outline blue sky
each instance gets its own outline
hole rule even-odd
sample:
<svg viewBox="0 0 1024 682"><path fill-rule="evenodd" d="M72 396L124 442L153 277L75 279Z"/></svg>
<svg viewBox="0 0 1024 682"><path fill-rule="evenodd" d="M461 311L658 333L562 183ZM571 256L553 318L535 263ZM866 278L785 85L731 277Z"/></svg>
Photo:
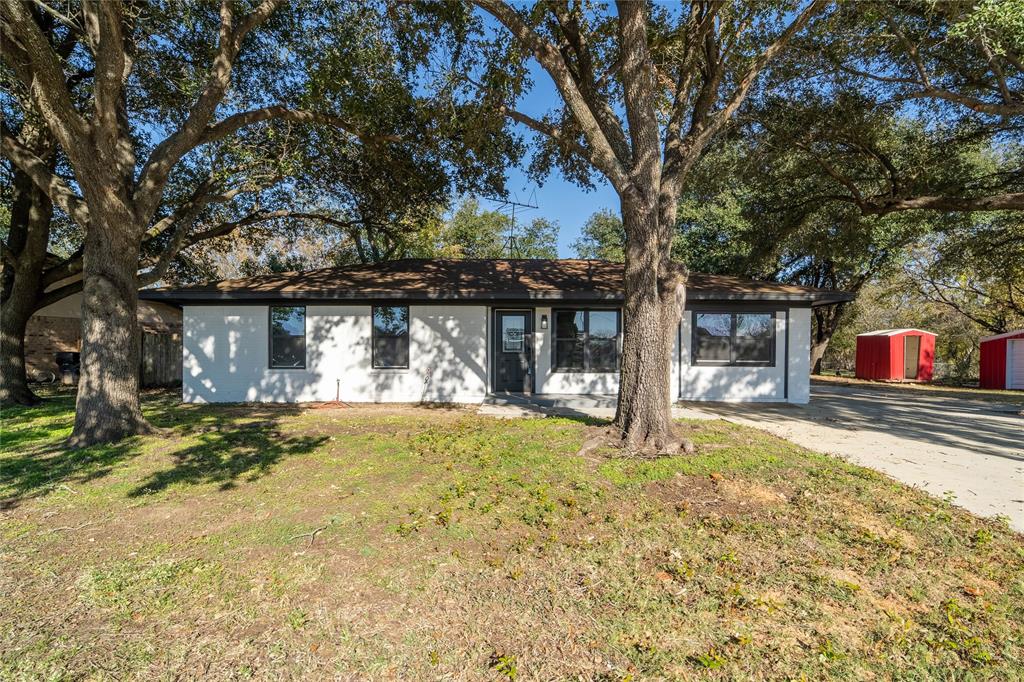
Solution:
<svg viewBox="0 0 1024 682"><path fill-rule="evenodd" d="M525 170L530 158L529 152L523 161L523 168L510 168L506 185L510 198L526 203L537 204L539 208L522 214L526 220L541 216L557 222L560 228L558 241L559 257L572 257L576 255L571 245L580 235L582 226L594 212L607 208L619 212L619 199L611 187L599 174L594 177L595 189L588 191L566 180L556 171L547 177L543 185L539 186L526 176ZM535 87L519 101L519 108L529 115L538 117L558 106L560 97L549 76L533 61L530 68ZM521 126L517 126L517 131L529 136L529 132ZM532 195L536 191L535 202Z"/></svg>

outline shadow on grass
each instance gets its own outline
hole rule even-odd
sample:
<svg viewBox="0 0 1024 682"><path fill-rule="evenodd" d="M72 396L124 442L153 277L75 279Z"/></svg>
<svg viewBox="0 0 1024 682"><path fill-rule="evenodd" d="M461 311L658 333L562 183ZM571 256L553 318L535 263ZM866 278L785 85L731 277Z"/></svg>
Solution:
<svg viewBox="0 0 1024 682"><path fill-rule="evenodd" d="M11 509L28 499L46 494L62 486L68 487L119 474L128 462L144 454L158 451L171 457L175 463L168 469L151 473L128 496L135 497L159 491L176 484L192 485L218 483L221 490L231 489L239 479L250 481L263 477L280 459L311 452L321 445L327 437L285 436L277 429L281 419L297 414L301 409L295 406L209 405L181 405L172 392L148 392L143 395L143 410L153 425L167 429L163 435L127 439L119 443L72 450L63 448L63 441L70 432L74 417L74 395L62 391L33 407L4 410L0 427L0 509Z"/></svg>
<svg viewBox="0 0 1024 682"><path fill-rule="evenodd" d="M171 454L176 463L172 468L150 474L145 481L129 493L130 498L154 493L176 484L198 484L219 483L219 490L230 490L240 478L248 482L254 481L267 474L271 468L283 458L310 453L326 441L328 436L312 437L308 436L284 437L271 423L259 422L239 426L235 431L201 434L199 443Z"/></svg>

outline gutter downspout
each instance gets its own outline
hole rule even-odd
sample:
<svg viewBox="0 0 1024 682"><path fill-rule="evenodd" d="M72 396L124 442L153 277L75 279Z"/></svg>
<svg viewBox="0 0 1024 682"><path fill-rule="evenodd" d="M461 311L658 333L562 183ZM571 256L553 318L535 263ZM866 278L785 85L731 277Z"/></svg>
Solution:
<svg viewBox="0 0 1024 682"><path fill-rule="evenodd" d="M681 316L680 321L677 327L677 337L676 341L677 347L677 390L676 401L681 400L682 376L682 324L686 313L685 310Z"/></svg>
<svg viewBox="0 0 1024 682"><path fill-rule="evenodd" d="M784 347L785 351L784 364L784 399L788 404L789 394L789 359L790 337L790 311L788 307L785 311L785 326Z"/></svg>

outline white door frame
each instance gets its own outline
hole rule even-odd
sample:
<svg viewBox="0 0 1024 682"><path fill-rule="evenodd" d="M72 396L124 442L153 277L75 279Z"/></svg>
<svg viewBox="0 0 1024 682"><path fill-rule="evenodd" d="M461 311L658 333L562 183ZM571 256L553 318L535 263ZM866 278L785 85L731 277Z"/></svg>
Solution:
<svg viewBox="0 0 1024 682"><path fill-rule="evenodd" d="M1015 371L1014 361L1015 359L1016 344L1020 344L1024 345L1024 339L1007 339L1006 356L1006 376L1005 385L1007 389L1024 389L1024 385L1017 385L1013 383L1013 379Z"/></svg>

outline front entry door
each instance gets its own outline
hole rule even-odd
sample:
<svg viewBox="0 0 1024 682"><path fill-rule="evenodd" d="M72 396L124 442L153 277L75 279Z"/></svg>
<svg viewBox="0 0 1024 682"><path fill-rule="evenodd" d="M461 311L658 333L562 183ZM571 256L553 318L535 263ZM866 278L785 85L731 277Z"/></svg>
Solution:
<svg viewBox="0 0 1024 682"><path fill-rule="evenodd" d="M532 310L500 310L495 312L492 354L494 358L494 392L532 393L533 388L534 365L533 356Z"/></svg>
<svg viewBox="0 0 1024 682"><path fill-rule="evenodd" d="M904 361L904 379L917 380L919 370L920 340L920 336L905 336Z"/></svg>

